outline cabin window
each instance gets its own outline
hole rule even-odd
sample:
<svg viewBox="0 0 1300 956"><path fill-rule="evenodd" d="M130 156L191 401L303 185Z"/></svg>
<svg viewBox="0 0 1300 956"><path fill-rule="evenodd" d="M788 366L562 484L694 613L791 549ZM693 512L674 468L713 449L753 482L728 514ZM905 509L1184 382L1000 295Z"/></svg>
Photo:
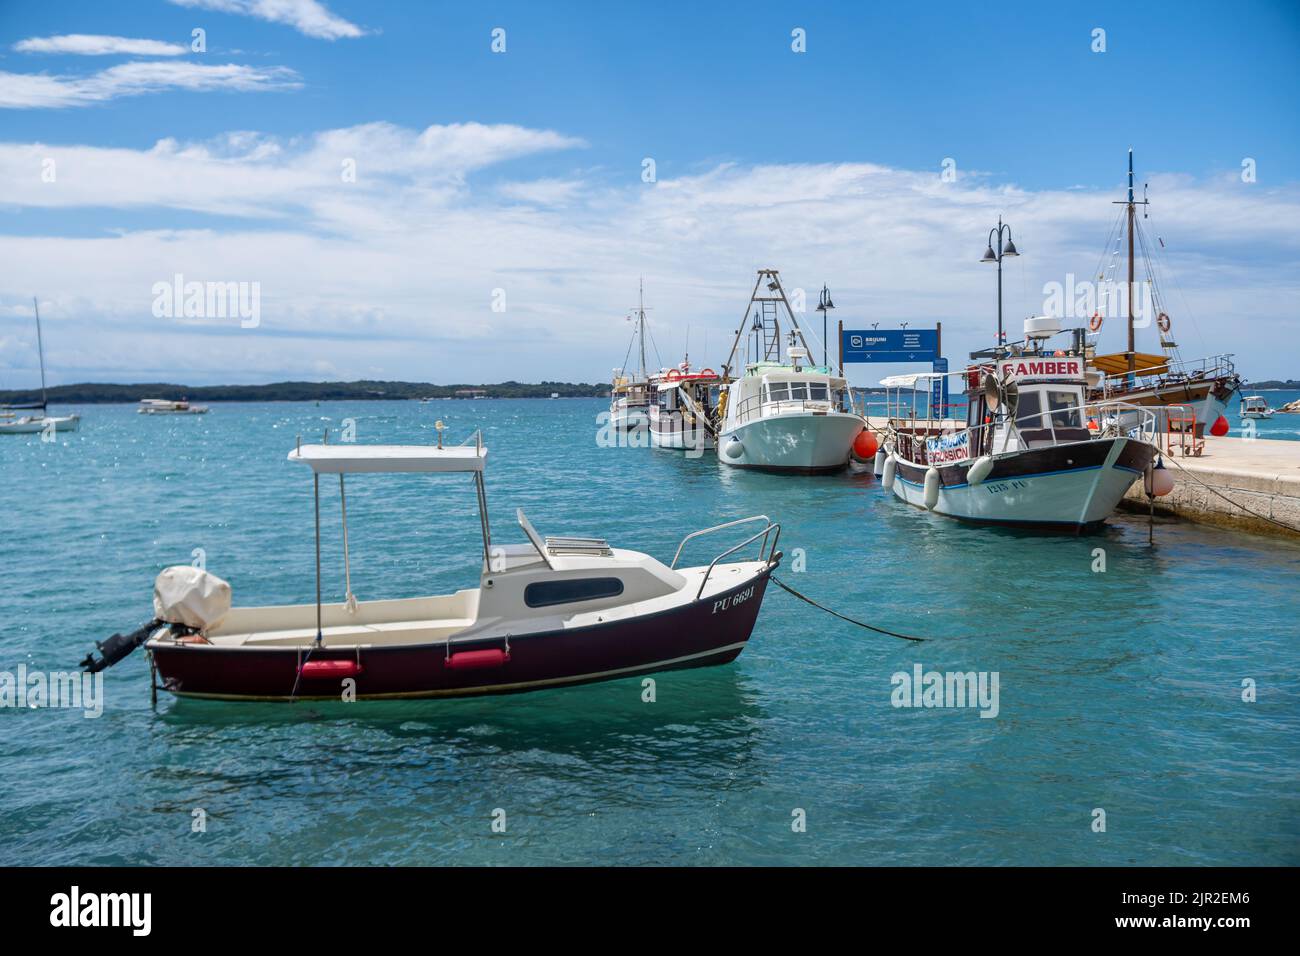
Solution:
<svg viewBox="0 0 1300 956"><path fill-rule="evenodd" d="M1019 428L1041 428L1041 413L1042 409L1040 395L1038 391L1022 391L1019 395L1017 408L1015 413L1016 423Z"/></svg>
<svg viewBox="0 0 1300 956"><path fill-rule="evenodd" d="M624 585L620 578L600 578L574 579L539 582L528 585L525 590L525 604L532 609L619 596L623 593Z"/></svg>
<svg viewBox="0 0 1300 956"><path fill-rule="evenodd" d="M794 401L802 401L808 399L808 388L807 383L801 382L793 382L789 384L790 392L790 398Z"/></svg>
<svg viewBox="0 0 1300 956"><path fill-rule="evenodd" d="M829 389L827 383L810 383L809 386L811 400L824 402L829 400Z"/></svg>
<svg viewBox="0 0 1300 956"><path fill-rule="evenodd" d="M1079 396L1074 391L1049 391L1048 396L1048 402L1051 425L1055 428L1077 428L1082 427L1081 411L1079 407Z"/></svg>
<svg viewBox="0 0 1300 956"><path fill-rule="evenodd" d="M769 401L776 402L785 401L789 399L789 387L788 383L781 382L768 384Z"/></svg>

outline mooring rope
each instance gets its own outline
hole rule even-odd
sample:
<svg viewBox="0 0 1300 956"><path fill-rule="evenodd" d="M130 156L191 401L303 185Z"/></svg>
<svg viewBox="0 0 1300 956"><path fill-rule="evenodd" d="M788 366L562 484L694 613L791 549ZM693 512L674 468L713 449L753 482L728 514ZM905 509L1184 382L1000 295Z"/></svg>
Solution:
<svg viewBox="0 0 1300 956"><path fill-rule="evenodd" d="M792 588L772 574L771 580L788 593L813 606L835 617L863 628L880 634L914 642L923 642L927 639L899 633L876 627L843 615L811 599Z"/></svg>
<svg viewBox="0 0 1300 956"><path fill-rule="evenodd" d="M1271 517L1252 510L1229 497L1217 489L1203 481L1191 471L1187 469L1172 455L1166 455L1165 457L1179 467L1181 471L1202 486L1224 500L1245 512L1264 521L1269 522L1294 533L1300 533L1300 529Z"/></svg>

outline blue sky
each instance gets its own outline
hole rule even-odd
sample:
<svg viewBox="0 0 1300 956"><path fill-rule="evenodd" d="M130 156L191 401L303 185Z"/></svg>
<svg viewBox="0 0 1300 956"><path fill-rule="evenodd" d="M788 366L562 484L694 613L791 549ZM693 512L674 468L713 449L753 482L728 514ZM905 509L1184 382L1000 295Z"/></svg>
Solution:
<svg viewBox="0 0 1300 956"><path fill-rule="evenodd" d="M0 7L0 254L0 387L31 384L30 296L41 296L52 380L266 381L284 377L473 380L603 379L622 360L638 276L645 275L662 360L675 361L690 339L694 358L720 362L758 267L780 267L788 287L831 288L846 324L942 321L950 357L988 344L995 300L992 273L977 263L988 228L1004 213L1024 254L1007 272L1008 327L1041 309L1043 283L1089 274L1101 254L1130 145L1152 193L1151 233L1165 240L1167 293L1186 357L1234 351L1247 377L1299 376L1296 318L1300 144L1300 5L1292 3L1002 4L576 3L454 4L296 0L139 0L127 3L7 3ZM262 318L254 329L221 319L157 317L150 288L180 271L189 279L259 282ZM95 53L68 35L149 40L184 50ZM358 181L342 184L332 170L355 159ZM206 30L206 53L189 50L193 28ZM506 52L491 52L491 30L505 29ZM806 30L806 53L791 51L793 28ZM943 160L955 161L956 182L939 182ZM656 182L642 182L644 158L655 160ZM55 183L38 178L46 159L58 169ZM1257 180L1242 183L1243 160L1253 159ZM1093 52L1093 29L1105 29L1105 52Z"/></svg>

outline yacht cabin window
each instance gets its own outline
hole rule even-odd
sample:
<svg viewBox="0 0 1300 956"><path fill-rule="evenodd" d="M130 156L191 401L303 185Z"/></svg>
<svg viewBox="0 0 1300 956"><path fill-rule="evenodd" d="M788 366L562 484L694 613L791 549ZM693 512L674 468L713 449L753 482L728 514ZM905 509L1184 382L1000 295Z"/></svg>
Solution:
<svg viewBox="0 0 1300 956"><path fill-rule="evenodd" d="M768 391L768 400L772 402L788 401L790 397L790 392L789 383L781 382L774 382L767 385Z"/></svg>
<svg viewBox="0 0 1300 956"><path fill-rule="evenodd" d="M525 589L525 604L531 608L538 608L620 596L625 588L621 579L607 578L570 579L536 582L527 585Z"/></svg>
<svg viewBox="0 0 1300 956"><path fill-rule="evenodd" d="M827 384L822 382L809 383L810 395L811 400L824 402L829 400L829 389Z"/></svg>

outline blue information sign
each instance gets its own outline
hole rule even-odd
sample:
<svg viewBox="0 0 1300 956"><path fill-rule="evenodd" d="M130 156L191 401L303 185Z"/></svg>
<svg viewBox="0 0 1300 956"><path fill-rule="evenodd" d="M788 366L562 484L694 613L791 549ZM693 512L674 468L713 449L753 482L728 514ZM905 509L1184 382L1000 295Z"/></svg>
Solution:
<svg viewBox="0 0 1300 956"><path fill-rule="evenodd" d="M937 329L892 329L888 330L843 330L842 335L843 363L847 364L856 363L889 363L932 362L939 357L939 334Z"/></svg>
<svg viewBox="0 0 1300 956"><path fill-rule="evenodd" d="M946 374L949 370L947 358L939 357L932 361L932 371L936 373L944 373L944 377L931 380L931 394L930 399L932 416L943 419L947 414L947 407L949 403L949 386Z"/></svg>

